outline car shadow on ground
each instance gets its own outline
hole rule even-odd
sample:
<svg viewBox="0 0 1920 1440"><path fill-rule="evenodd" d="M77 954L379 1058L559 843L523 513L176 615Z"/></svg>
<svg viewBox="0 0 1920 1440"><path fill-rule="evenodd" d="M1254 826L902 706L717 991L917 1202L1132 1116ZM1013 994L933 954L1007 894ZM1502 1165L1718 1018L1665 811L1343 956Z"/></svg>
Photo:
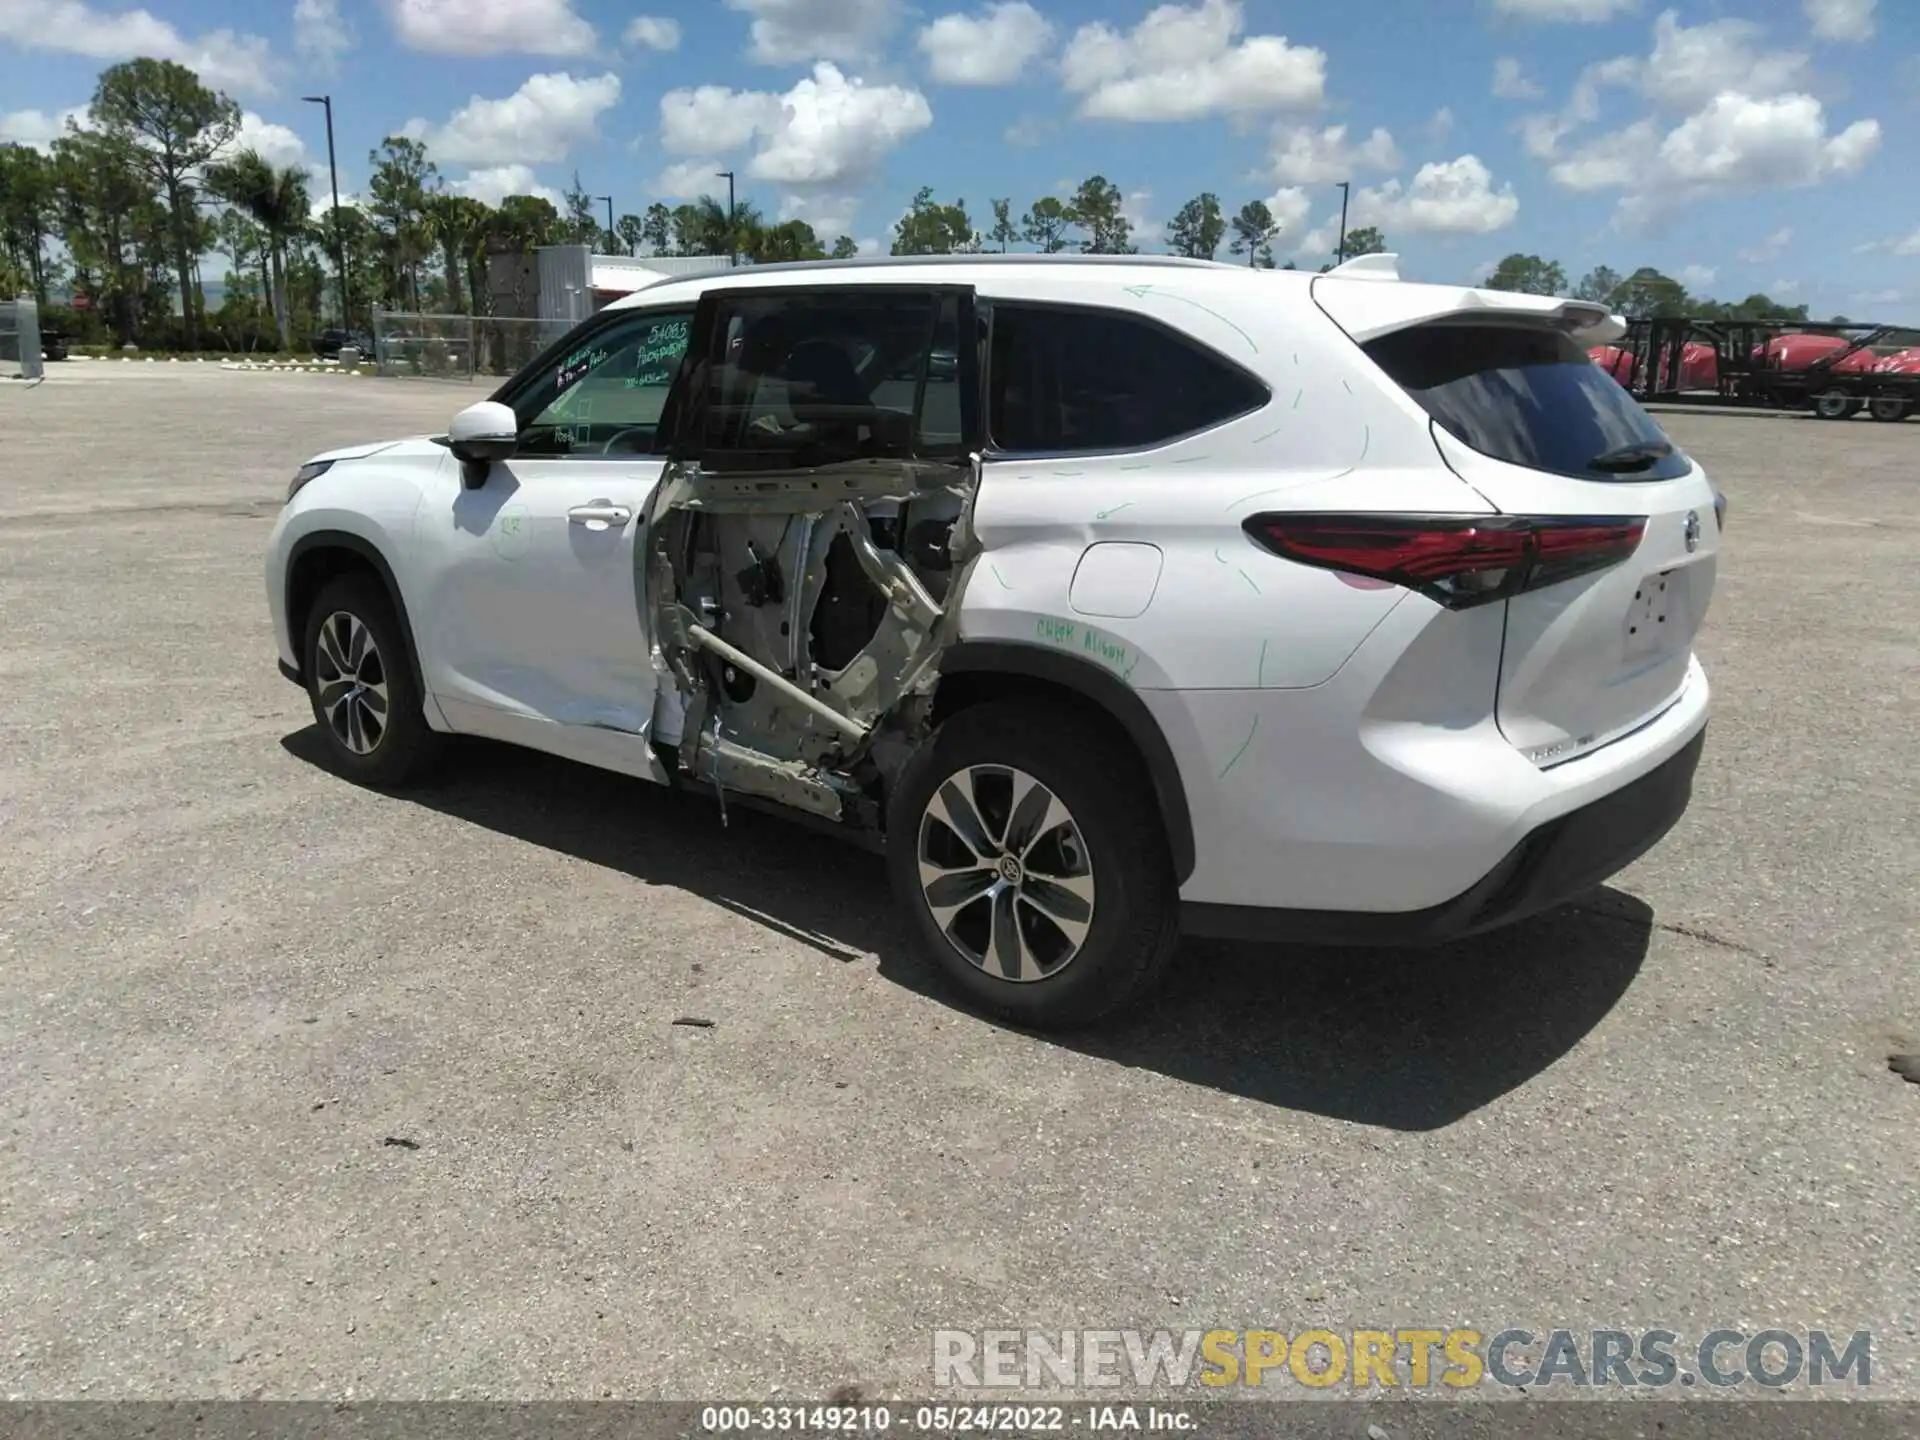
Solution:
<svg viewBox="0 0 1920 1440"><path fill-rule="evenodd" d="M1655 917L1643 901L1607 888L1550 914L1484 937L1434 949L1394 951L1187 942L1163 995L1135 1017L1090 1032L1035 1037L1064 1048L1273 1105L1403 1131L1440 1129L1519 1087L1559 1060L1599 1023L1631 984L1645 958ZM693 893L847 964L876 956L882 977L951 1007L965 1007L920 961L889 895L885 865L878 855L735 803L724 829L713 801L512 747L462 740L442 777L402 798L471 824L632 876L637 881ZM318 729L310 726L281 742L292 755L319 766L325 753Z"/></svg>

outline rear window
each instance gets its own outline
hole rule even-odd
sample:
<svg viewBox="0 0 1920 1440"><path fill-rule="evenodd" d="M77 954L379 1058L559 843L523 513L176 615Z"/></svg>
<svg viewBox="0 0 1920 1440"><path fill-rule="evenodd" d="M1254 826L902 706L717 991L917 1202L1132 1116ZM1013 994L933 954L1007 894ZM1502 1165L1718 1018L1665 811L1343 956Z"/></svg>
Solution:
<svg viewBox="0 0 1920 1440"><path fill-rule="evenodd" d="M1543 327L1436 324L1395 332L1365 345L1366 353L1456 439L1490 457L1537 470L1599 481L1645 481L1669 479L1686 474L1691 463L1626 391L1591 361L1587 351L1565 333Z"/></svg>

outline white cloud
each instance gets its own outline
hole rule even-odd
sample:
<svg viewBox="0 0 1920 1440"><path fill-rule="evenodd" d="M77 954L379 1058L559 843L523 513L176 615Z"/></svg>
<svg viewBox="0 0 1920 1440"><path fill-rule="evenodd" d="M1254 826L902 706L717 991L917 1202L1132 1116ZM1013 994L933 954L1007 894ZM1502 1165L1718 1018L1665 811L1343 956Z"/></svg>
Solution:
<svg viewBox="0 0 1920 1440"><path fill-rule="evenodd" d="M296 51L313 67L323 73L332 72L341 56L353 48L355 37L352 29L341 14L338 0L295 0L293 11L293 32Z"/></svg>
<svg viewBox="0 0 1920 1440"><path fill-rule="evenodd" d="M1765 27L1744 19L1720 19L1690 27L1682 25L1671 9L1656 19L1653 50L1640 68L1639 87L1653 101L1675 111L1690 112L1731 91L1750 96L1770 96L1798 89L1804 81L1811 57L1802 51L1764 51L1757 46Z"/></svg>
<svg viewBox="0 0 1920 1440"><path fill-rule="evenodd" d="M856 241L858 255L869 257L879 255L882 251L882 241L876 237L864 237Z"/></svg>
<svg viewBox="0 0 1920 1440"><path fill-rule="evenodd" d="M1031 147L1042 143L1052 128L1052 122L1043 116L1027 115L1016 120L1003 131L1003 138L1008 144L1023 147Z"/></svg>
<svg viewBox="0 0 1920 1440"><path fill-rule="evenodd" d="M317 184L310 189L311 199L309 217L312 221L324 223L333 207L330 186ZM343 193L339 201L341 210L357 210L365 212L368 207L364 196Z"/></svg>
<svg viewBox="0 0 1920 1440"><path fill-rule="evenodd" d="M118 62L141 56L174 61L193 69L209 87L233 93L271 95L278 68L267 39L223 29L187 39L170 23L144 10L96 11L82 0L0 0L0 40L27 49L72 54L104 62Z"/></svg>
<svg viewBox="0 0 1920 1440"><path fill-rule="evenodd" d="M59 112L46 112L35 109L28 109L0 115L0 143L18 143L43 152L50 149L51 143L67 133L69 120L83 128L89 127L87 106L75 106Z"/></svg>
<svg viewBox="0 0 1920 1440"><path fill-rule="evenodd" d="M858 208L860 194L876 178L886 153L932 124L932 110L920 91L896 85L870 84L823 61L785 93L735 91L713 85L667 92L660 100L660 142L667 151L704 157L755 147L743 173L749 178L780 188L780 218L803 218L824 234L846 232ZM661 193L680 196L710 192L718 161L704 158L673 166L655 182Z"/></svg>
<svg viewBox="0 0 1920 1440"><path fill-rule="evenodd" d="M1857 43L1871 39L1874 33L1874 15L1877 0L1802 0L1814 37L1827 41Z"/></svg>
<svg viewBox="0 0 1920 1440"><path fill-rule="evenodd" d="M1617 189L1625 192L1617 222L1629 226L1656 224L1704 196L1780 188L1799 188L1858 171L1879 145L1881 130L1877 120L1862 120L1830 136L1821 102L1808 95L1787 95L1764 99L1731 92L1722 94L1662 136L1653 120L1642 120L1619 131L1600 136L1553 165L1548 173L1561 185L1577 190Z"/></svg>
<svg viewBox="0 0 1920 1440"><path fill-rule="evenodd" d="M849 62L873 59L898 24L901 0L724 0L727 8L751 15L749 59L761 64L790 64L822 59Z"/></svg>
<svg viewBox="0 0 1920 1440"><path fill-rule="evenodd" d="M513 95L493 100L475 96L442 126L435 127L420 119L410 120L402 133L425 142L433 160L458 164L497 165L553 163L564 160L573 147L594 137L599 116L619 102L622 84L616 74L579 79L567 73L533 74Z"/></svg>
<svg viewBox="0 0 1920 1440"><path fill-rule="evenodd" d="M1306 126L1280 127L1275 133L1269 157L1269 172L1275 180L1291 185L1329 184L1350 179L1362 170L1392 171L1402 163L1391 133L1383 128L1375 128L1364 142L1348 144L1346 125L1337 125L1318 131Z"/></svg>
<svg viewBox="0 0 1920 1440"><path fill-rule="evenodd" d="M1244 116L1317 106L1324 96L1326 55L1319 49L1291 44L1281 35L1240 36L1244 19L1238 0L1200 0L1194 7L1162 3L1125 35L1101 21L1080 27L1069 43L1060 64L1067 89L1081 96L1079 112L1084 117L1136 121L1184 121L1211 114Z"/></svg>
<svg viewBox="0 0 1920 1440"><path fill-rule="evenodd" d="M972 86L1009 84L1053 42L1053 26L1027 0L997 0L975 15L957 13L941 16L919 32L918 47L926 58L932 78L940 83Z"/></svg>
<svg viewBox="0 0 1920 1440"><path fill-rule="evenodd" d="M703 194L713 194L716 189L717 172L724 168L721 161L714 159L699 159L675 163L659 174L652 183L652 191L660 198L674 200L692 200Z"/></svg>
<svg viewBox="0 0 1920 1440"><path fill-rule="evenodd" d="M306 158L306 146L301 137L289 127L265 120L251 111L243 111L240 125L235 135L218 154L221 159L248 149L255 150L270 164L277 168L286 168L303 164Z"/></svg>
<svg viewBox="0 0 1920 1440"><path fill-rule="evenodd" d="M1891 288L1868 292L1855 292L1850 299L1858 303L1892 305L1901 303L1904 298L1903 292Z"/></svg>
<svg viewBox="0 0 1920 1440"><path fill-rule="evenodd" d="M1447 235L1490 234L1513 223L1521 205L1510 183L1495 189L1490 171L1476 155L1466 154L1446 162L1435 162L1420 166L1411 183L1403 187L1397 177L1378 187L1353 191L1348 228L1373 225L1390 233L1421 233Z"/></svg>
<svg viewBox="0 0 1920 1440"><path fill-rule="evenodd" d="M1788 278L1775 278L1766 288L1765 294L1777 299L1782 299L1792 295L1802 289L1799 280Z"/></svg>
<svg viewBox="0 0 1920 1440"><path fill-rule="evenodd" d="M1162 239L1166 222L1154 217L1152 207L1152 191L1142 189L1125 194L1119 211L1130 227L1130 243L1137 245L1156 243Z"/></svg>
<svg viewBox="0 0 1920 1440"><path fill-rule="evenodd" d="M1522 19L1547 23L1601 23L1635 9L1639 0L1493 0L1496 12Z"/></svg>
<svg viewBox="0 0 1920 1440"><path fill-rule="evenodd" d="M682 30L679 22L673 19L648 15L635 16L626 28L623 37L625 43L660 52L670 52L678 49L682 40Z"/></svg>
<svg viewBox="0 0 1920 1440"><path fill-rule="evenodd" d="M1303 187L1289 186L1280 189L1266 199L1265 203L1280 229L1275 241L1275 252L1288 255L1298 254L1303 246L1302 228L1310 221L1313 199Z"/></svg>
<svg viewBox="0 0 1920 1440"><path fill-rule="evenodd" d="M1449 106L1442 106L1430 119L1425 130L1429 139L1436 142L1446 139L1451 133L1455 124L1455 115Z"/></svg>
<svg viewBox="0 0 1920 1440"><path fill-rule="evenodd" d="M530 195L545 199L559 208L563 197L551 188L538 183L531 168L524 164L508 164L471 171L462 178L449 182L449 189L496 207L508 195Z"/></svg>
<svg viewBox="0 0 1920 1440"><path fill-rule="evenodd" d="M1544 92L1540 86L1527 78L1518 58L1503 56L1496 58L1491 88L1494 96L1503 99L1528 100L1541 98Z"/></svg>
<svg viewBox="0 0 1920 1440"><path fill-rule="evenodd" d="M672 153L705 153L736 150L748 144L756 135L775 128L783 114L781 97L770 93L735 91L717 84L668 91L659 101L661 147Z"/></svg>
<svg viewBox="0 0 1920 1440"><path fill-rule="evenodd" d="M1779 258L1793 238L1793 230L1789 227L1782 227L1766 237L1756 245L1739 251L1737 258L1745 264L1763 264Z"/></svg>
<svg viewBox="0 0 1920 1440"><path fill-rule="evenodd" d="M575 12L568 0L389 0L393 26L403 45L430 53L473 56L513 53L554 56L584 55L594 51L598 40L594 28Z"/></svg>
<svg viewBox="0 0 1920 1440"><path fill-rule="evenodd" d="M832 185L869 179L885 154L899 143L931 125L932 112L924 96L915 90L846 77L834 64L822 62L784 94L727 90L716 85L669 92L660 100L662 146L671 150L728 151L759 144L746 172L755 179L788 186Z"/></svg>
<svg viewBox="0 0 1920 1440"><path fill-rule="evenodd" d="M1684 266L1678 272L1676 278L1689 288L1694 290L1703 289L1714 282L1718 272L1716 267L1696 263Z"/></svg>
<svg viewBox="0 0 1920 1440"><path fill-rule="evenodd" d="M1856 247L1856 253L1867 253L1884 252L1904 257L1920 255L1920 228L1903 237L1897 237L1870 242Z"/></svg>

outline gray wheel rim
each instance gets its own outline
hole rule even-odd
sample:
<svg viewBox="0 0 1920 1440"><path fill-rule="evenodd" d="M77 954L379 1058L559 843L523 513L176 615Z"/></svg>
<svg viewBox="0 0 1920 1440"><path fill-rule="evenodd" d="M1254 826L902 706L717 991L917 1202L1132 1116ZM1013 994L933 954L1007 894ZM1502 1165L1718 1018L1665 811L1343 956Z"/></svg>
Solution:
<svg viewBox="0 0 1920 1440"><path fill-rule="evenodd" d="M1024 771L1007 766L979 765L959 770L938 787L923 810L915 846L919 880L933 923L953 950L982 973L1013 983L1032 983L1058 976L1081 952L1095 913L1096 889L1085 839L1072 813L1049 788Z"/></svg>
<svg viewBox="0 0 1920 1440"><path fill-rule="evenodd" d="M329 615L321 625L316 646L315 675L319 707L335 740L353 754L363 756L373 753L385 738L389 708L388 677L382 656L367 626L358 617L340 610Z"/></svg>

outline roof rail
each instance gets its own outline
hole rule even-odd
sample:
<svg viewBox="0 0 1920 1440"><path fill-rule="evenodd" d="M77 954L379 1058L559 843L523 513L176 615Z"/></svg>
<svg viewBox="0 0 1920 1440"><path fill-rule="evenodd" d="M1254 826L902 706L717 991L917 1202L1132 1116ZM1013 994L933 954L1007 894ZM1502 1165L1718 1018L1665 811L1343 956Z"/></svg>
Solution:
<svg viewBox="0 0 1920 1440"><path fill-rule="evenodd" d="M755 274L778 273L804 273L872 268L974 264L1028 264L1074 266L1142 266L1160 268L1235 270L1241 268L1214 261L1159 254L1089 254L1080 252L1048 254L1025 252L971 252L943 254L864 256L840 259L775 262L764 264L744 264L738 267L741 272ZM676 280L696 277L672 276Z"/></svg>

